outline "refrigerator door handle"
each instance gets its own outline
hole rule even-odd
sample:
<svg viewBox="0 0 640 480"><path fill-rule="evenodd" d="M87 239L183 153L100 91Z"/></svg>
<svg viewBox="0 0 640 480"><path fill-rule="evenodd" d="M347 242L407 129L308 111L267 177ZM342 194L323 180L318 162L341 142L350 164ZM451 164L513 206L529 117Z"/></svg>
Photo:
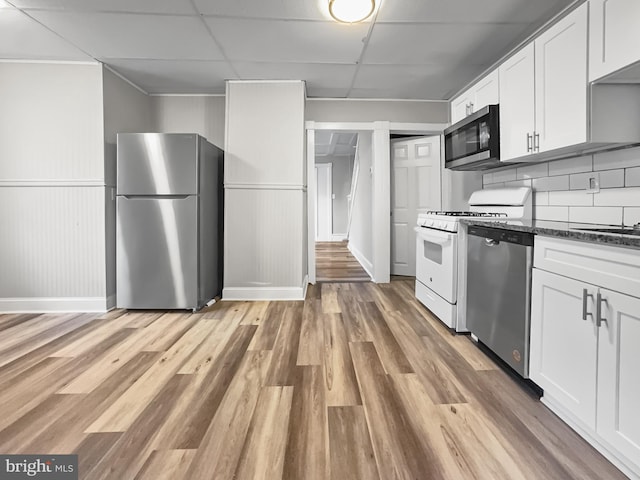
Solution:
<svg viewBox="0 0 640 480"><path fill-rule="evenodd" d="M186 199L195 195L119 195L122 197L128 199L168 199L177 200Z"/></svg>

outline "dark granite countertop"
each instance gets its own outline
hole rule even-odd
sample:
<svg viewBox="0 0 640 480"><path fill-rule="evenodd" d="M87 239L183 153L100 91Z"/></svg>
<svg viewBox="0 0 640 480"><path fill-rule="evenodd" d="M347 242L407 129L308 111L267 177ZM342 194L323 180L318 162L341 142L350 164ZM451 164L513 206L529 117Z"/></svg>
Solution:
<svg viewBox="0 0 640 480"><path fill-rule="evenodd" d="M620 226L602 225L540 220L509 220L469 219L461 219L461 222L467 225L488 226L507 230L520 231L541 235L557 237L587 242L605 244L634 248L640 250L640 235L633 235L605 233L581 230L583 228L621 228Z"/></svg>

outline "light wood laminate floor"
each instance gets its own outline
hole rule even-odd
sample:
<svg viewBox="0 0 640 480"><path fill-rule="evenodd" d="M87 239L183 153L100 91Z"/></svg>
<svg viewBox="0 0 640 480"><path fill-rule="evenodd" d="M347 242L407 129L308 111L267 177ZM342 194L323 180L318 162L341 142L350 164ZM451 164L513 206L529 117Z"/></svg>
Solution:
<svg viewBox="0 0 640 480"><path fill-rule="evenodd" d="M370 282L370 277L362 266L349 250L347 241L341 241L339 242L316 242L315 253L316 251L316 280L319 282Z"/></svg>
<svg viewBox="0 0 640 480"><path fill-rule="evenodd" d="M0 315L0 453L78 453L82 479L217 479L453 479L624 479L609 463L463 336L453 336L414 299L413 281L396 279L390 284L332 283L310 286L305 302L221 302L197 314L183 313L114 311L107 314Z"/></svg>

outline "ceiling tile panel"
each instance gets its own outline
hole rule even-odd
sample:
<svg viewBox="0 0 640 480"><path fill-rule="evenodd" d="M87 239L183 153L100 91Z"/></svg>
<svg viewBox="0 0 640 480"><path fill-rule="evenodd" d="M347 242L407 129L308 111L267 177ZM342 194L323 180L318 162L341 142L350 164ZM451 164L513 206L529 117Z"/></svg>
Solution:
<svg viewBox="0 0 640 480"><path fill-rule="evenodd" d="M366 35L368 26L363 24L353 25L344 25L333 22L317 22L232 19L207 17L206 20L214 35L229 58L235 61L249 61L257 59L262 62L349 63L356 63L363 47L362 39Z"/></svg>
<svg viewBox="0 0 640 480"><path fill-rule="evenodd" d="M540 17L547 17L573 2L573 0L462 0L453 1L431 0L404 0L400 1L382 1L377 19L378 22L451 22L462 23L469 22L478 23L523 22L530 23L539 21Z"/></svg>
<svg viewBox="0 0 640 480"><path fill-rule="evenodd" d="M233 66L241 78L246 79L285 80L306 80L307 84L307 89L312 88L349 88L357 68L356 65L334 64L279 63L258 63L234 62Z"/></svg>
<svg viewBox="0 0 640 480"><path fill-rule="evenodd" d="M150 93L203 94L225 94L225 79L235 79L233 72L225 62L193 61L149 60L119 60L115 59L107 62L110 67L145 90Z"/></svg>
<svg viewBox="0 0 640 480"><path fill-rule="evenodd" d="M98 59L112 58L183 59L219 60L223 58L215 43L198 17L188 17L153 15L134 15L103 13L76 13L40 11L29 11L30 15Z"/></svg>
<svg viewBox="0 0 640 480"><path fill-rule="evenodd" d="M85 54L20 11L12 8L1 8L0 13L0 58L20 59L63 60L77 60L82 61L93 59Z"/></svg>
<svg viewBox="0 0 640 480"><path fill-rule="evenodd" d="M363 62L367 64L412 64L439 63L453 65L461 63L485 64L491 63L507 52L508 48L514 43L514 39L519 38L527 28L527 24L510 24L498 25L480 24L476 25L448 24L410 25L392 24L375 25Z"/></svg>
<svg viewBox="0 0 640 480"><path fill-rule="evenodd" d="M14 5L19 8L28 9L62 10L71 11L116 12L156 13L173 14L197 14L190 0L78 0L11 0Z"/></svg>
<svg viewBox="0 0 640 480"><path fill-rule="evenodd" d="M250 18L292 19L315 20L326 20L331 18L328 11L328 0L264 0L260 1L250 0L218 0L214 1L208 0L195 0L194 2L199 12L206 15L231 16Z"/></svg>

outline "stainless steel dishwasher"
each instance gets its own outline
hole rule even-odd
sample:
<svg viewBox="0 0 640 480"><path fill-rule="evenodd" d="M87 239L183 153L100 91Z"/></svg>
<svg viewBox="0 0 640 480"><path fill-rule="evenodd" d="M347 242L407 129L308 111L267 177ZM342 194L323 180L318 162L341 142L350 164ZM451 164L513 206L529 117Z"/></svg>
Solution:
<svg viewBox="0 0 640 480"><path fill-rule="evenodd" d="M531 291L531 271L533 255L533 234L488 227L469 226L467 230L467 328L484 344L522 376L528 379L529 369L530 301Z"/></svg>

